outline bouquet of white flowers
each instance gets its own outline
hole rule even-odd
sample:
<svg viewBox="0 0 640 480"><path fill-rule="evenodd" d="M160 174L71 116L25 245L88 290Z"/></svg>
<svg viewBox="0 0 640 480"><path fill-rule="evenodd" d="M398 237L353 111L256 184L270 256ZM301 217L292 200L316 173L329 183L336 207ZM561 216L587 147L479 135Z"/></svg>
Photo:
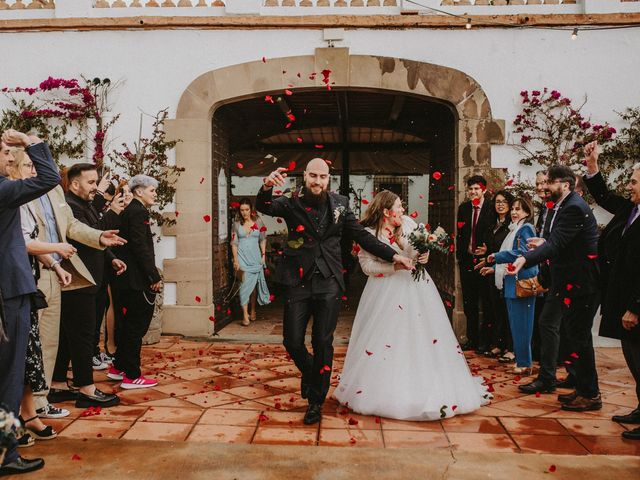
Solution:
<svg viewBox="0 0 640 480"><path fill-rule="evenodd" d="M0 405L0 464L2 461L7 448L11 446L16 439L16 430L20 427L20 423L11 412L7 411Z"/></svg>
<svg viewBox="0 0 640 480"><path fill-rule="evenodd" d="M439 226L432 232L430 226L421 223L408 235L408 241L420 255L433 250L443 253L449 253L453 251L453 242L451 237L443 228ZM417 263L412 273L412 277L416 281L426 278L426 264Z"/></svg>

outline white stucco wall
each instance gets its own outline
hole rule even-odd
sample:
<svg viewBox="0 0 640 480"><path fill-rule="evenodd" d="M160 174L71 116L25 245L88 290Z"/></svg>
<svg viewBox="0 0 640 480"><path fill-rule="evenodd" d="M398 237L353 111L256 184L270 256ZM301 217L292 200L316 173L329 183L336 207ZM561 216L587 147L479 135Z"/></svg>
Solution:
<svg viewBox="0 0 640 480"><path fill-rule="evenodd" d="M568 31L499 29L445 30L350 30L345 33L345 40L336 45L349 47L351 54L397 57L438 64L461 70L475 79L484 89L491 103L493 117L507 121L507 141L511 140L511 121L520 110L520 90L547 87L556 89L577 101L588 94L588 102L583 112L599 122L608 121L619 127L616 111L640 104L640 29L582 32L576 40L572 40ZM11 61L4 57L0 86L32 86L49 76L71 78L84 74L90 77L121 79L125 82L114 97L113 111L122 115L112 131L111 142L115 145L137 139L140 111L152 114L168 106L173 117L181 94L196 77L205 72L227 66L261 59L313 54L315 48L327 46L322 40L322 30L206 30L180 30L176 31L102 31L78 32L2 33L3 51L21 52ZM494 146L492 150L493 166L523 172L529 178L534 170L520 167L515 151L509 146ZM175 256L175 239L163 239L157 249L158 262ZM165 297L167 304L176 301L170 287ZM144 132L149 132L150 122L146 122ZM0 106L5 106L7 99L1 99Z"/></svg>

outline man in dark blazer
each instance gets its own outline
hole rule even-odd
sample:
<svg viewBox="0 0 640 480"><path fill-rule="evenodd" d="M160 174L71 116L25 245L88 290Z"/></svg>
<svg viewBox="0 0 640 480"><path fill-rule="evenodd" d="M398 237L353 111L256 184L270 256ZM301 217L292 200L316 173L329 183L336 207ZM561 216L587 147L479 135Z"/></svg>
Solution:
<svg viewBox="0 0 640 480"><path fill-rule="evenodd" d="M496 213L490 202L485 196L487 182L485 178L479 175L473 175L467 181L467 194L468 200L459 205L457 216L456 257L459 265L463 302L463 307L466 319L466 332L467 342L461 347L465 350L473 349L481 353L488 349L488 341L486 329L482 327L480 320L480 303L485 314L490 311L488 301L489 291L479 272L474 269L479 258L490 252L486 252L486 241L496 222Z"/></svg>
<svg viewBox="0 0 640 480"><path fill-rule="evenodd" d="M539 321L541 340L540 371L537 379L518 388L525 393L552 392L556 387L556 368L560 337L559 333L561 325L566 328L571 356L565 361L571 363L571 373L575 376L576 392L558 397L564 410L577 411L599 410L602 406L599 389L591 331L595 314L599 305L599 280L597 258L598 231L595 216L585 201L574 191L576 179L572 170L563 164L550 167L548 174L548 187L554 206L548 215L545 230L549 232L547 238L534 238L529 240L528 245L531 250L514 262L514 269L506 273L515 275L523 267L550 260L550 286ZM561 315L557 314L559 308Z"/></svg>
<svg viewBox="0 0 640 480"><path fill-rule="evenodd" d="M35 136L30 137L14 130L6 130L0 138L0 252L0 287L3 297L6 333L8 341L0 345L0 401L18 418L24 383L26 353L30 326L30 297L36 290L35 280L28 258L21 227L20 206L39 197L55 187L61 181L58 171L47 145ZM44 467L44 460L40 458L31 460L24 459L16 451L16 442L7 449L0 471L0 475L9 475L29 472ZM7 178L8 170L15 161L10 147L23 147L35 166L37 176L29 179L12 181Z"/></svg>
<svg viewBox="0 0 640 480"><path fill-rule="evenodd" d="M264 179L264 184L257 196L256 203L257 210L267 215L281 217L285 220L289 232L282 259L276 271L275 280L285 286L285 306L283 327L284 345L302 375L301 393L304 398L308 398L309 406L304 417L304 424L318 423L321 416L321 407L329 388L333 355L333 336L341 303L342 293L345 287L340 244L343 233L350 233L356 242L367 251L384 260L400 264L408 269L412 268L411 260L397 254L395 250L379 241L359 224L349 207L348 198L327 191L330 177L328 165L323 159L317 158L309 162L304 173L304 187L288 196L272 197L272 187L283 186L287 168L279 168ZM313 356L309 353L305 345L306 328L311 315L314 319L312 334Z"/></svg>
<svg viewBox="0 0 640 480"><path fill-rule="evenodd" d="M598 261L600 265L602 296L600 335L621 340L624 357L636 383L637 407L627 415L615 415L613 421L629 424L640 424L640 328L638 319L640 312L640 163L636 163L632 169L632 174L626 187L630 199L616 195L609 190L598 167L598 144L594 142L585 147L587 174L584 178L585 184L598 205L614 215L601 234L598 244ZM640 440L640 427L623 432L622 436L629 439Z"/></svg>
<svg viewBox="0 0 640 480"><path fill-rule="evenodd" d="M122 273L126 268L126 264L114 256L110 249L97 249L73 240L68 240L76 248L78 255L93 277L95 285L62 292L60 324L60 341L53 374L52 388L58 392L65 391L69 361L71 361L73 373L73 385L77 388L76 407L85 408L93 406L108 407L118 405L119 399L116 395L103 392L96 388L93 381L92 359L93 355L93 341L96 319L96 294L101 287L105 273L105 257L109 259L112 267L117 273ZM97 173L95 165L87 163L79 163L70 167L67 172L69 189L64 198L72 210L75 218L86 225L97 230L104 230L103 235L115 236L118 231L106 229L107 225L92 204L97 188ZM116 245L123 244L124 240L116 236Z"/></svg>

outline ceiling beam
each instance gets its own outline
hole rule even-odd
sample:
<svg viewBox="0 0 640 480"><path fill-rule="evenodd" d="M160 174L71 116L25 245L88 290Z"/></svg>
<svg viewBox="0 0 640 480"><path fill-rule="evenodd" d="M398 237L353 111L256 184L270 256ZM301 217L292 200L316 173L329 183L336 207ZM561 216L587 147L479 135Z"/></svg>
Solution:
<svg viewBox="0 0 640 480"><path fill-rule="evenodd" d="M421 151L428 152L431 148L430 143L424 142L407 143L401 142L375 143L355 143L347 142L348 151L367 151L371 152L380 151L412 151L410 152ZM253 152L260 150L265 152L278 151L314 151L318 152L327 151L343 151L345 144L341 142L336 143L325 143L322 149L316 149L313 145L301 143L296 144L290 143L262 143L255 149L242 149L234 151L233 154L241 154L245 152Z"/></svg>

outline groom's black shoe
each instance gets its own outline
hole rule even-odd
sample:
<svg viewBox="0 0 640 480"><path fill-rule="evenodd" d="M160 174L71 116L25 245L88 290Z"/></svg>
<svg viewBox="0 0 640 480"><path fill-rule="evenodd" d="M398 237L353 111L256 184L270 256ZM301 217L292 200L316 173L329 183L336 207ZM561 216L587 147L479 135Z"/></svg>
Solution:
<svg viewBox="0 0 640 480"><path fill-rule="evenodd" d="M321 418L321 405L314 403L310 403L304 417L303 422L305 425L309 425L314 424L319 422Z"/></svg>
<svg viewBox="0 0 640 480"><path fill-rule="evenodd" d="M524 385L520 385L518 388L521 392L529 394L534 394L538 392L545 393L550 393L555 392L556 388L554 384L549 384L538 379L537 379L532 382Z"/></svg>
<svg viewBox="0 0 640 480"><path fill-rule="evenodd" d="M307 399L309 395L310 384L303 374L302 376L301 381L301 396L303 399Z"/></svg>
<svg viewBox="0 0 640 480"><path fill-rule="evenodd" d="M31 472L43 468L45 463L42 458L28 459L19 456L15 461L5 464L0 467L0 476L16 475Z"/></svg>

